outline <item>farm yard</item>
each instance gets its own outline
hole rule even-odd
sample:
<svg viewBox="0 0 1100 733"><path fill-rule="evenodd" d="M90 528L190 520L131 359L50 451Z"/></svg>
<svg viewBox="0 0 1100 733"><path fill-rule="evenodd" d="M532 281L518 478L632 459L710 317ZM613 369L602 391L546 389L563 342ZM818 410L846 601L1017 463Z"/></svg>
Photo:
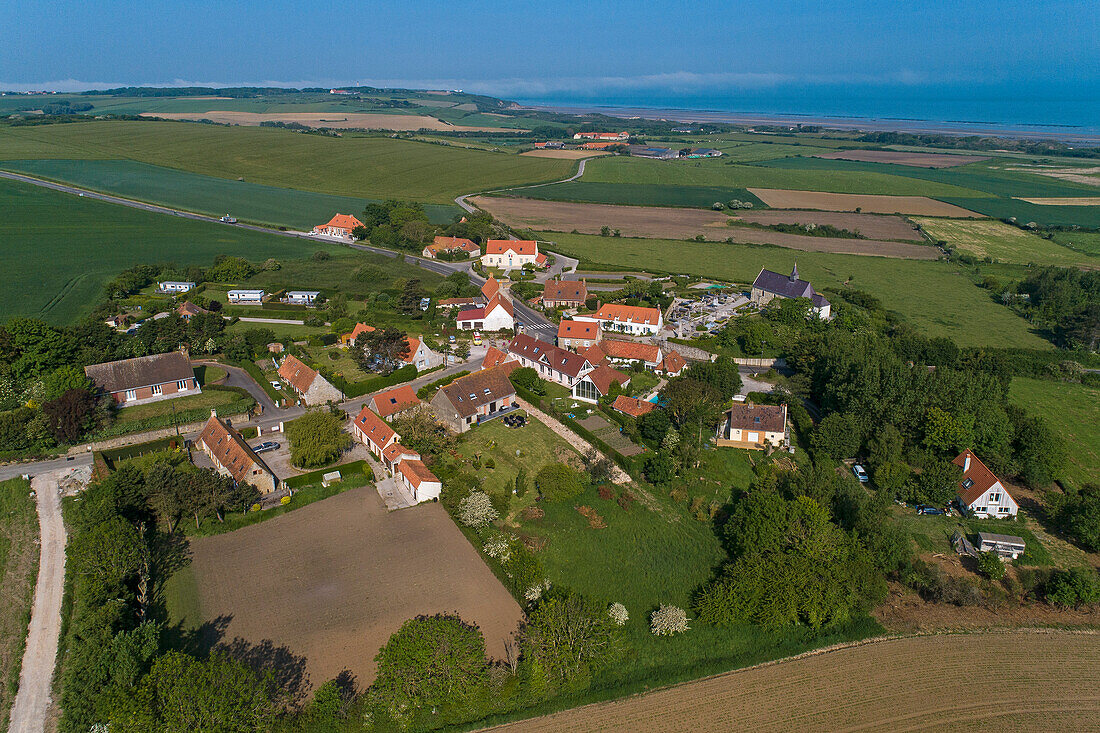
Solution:
<svg viewBox="0 0 1100 733"><path fill-rule="evenodd" d="M0 598L3 602L0 606L0 729L7 729L8 719L17 685L33 598L39 558L38 543L39 530L37 513L29 482L20 477L0 482Z"/></svg>
<svg viewBox="0 0 1100 733"><path fill-rule="evenodd" d="M472 548L439 504L431 504L388 514L373 486L347 491L262 523L225 534L192 540L192 566L172 579L169 594L173 620L189 628L217 628L218 634L205 637L206 644L227 643L238 638L255 647L269 641L295 658L302 658L313 687L349 669L363 686L373 680L375 653L406 619L422 614L455 612L482 628L490 657L505 658L504 644L516 630L522 617L520 608Z"/></svg>
<svg viewBox="0 0 1100 733"><path fill-rule="evenodd" d="M751 282L763 267L779 272L790 272L796 261L802 277L812 282L818 291L844 287L849 277L853 278L847 286L867 291L880 299L887 308L898 312L929 336L949 336L962 346L989 345L1050 349L1050 344L1030 330L1026 321L992 300L963 273L949 263L890 259L815 252L802 252L776 247L653 239L602 237L540 232L537 238L554 242L550 250L581 259L581 268L600 269L600 265L631 270L675 272L745 283Z"/></svg>
<svg viewBox="0 0 1100 733"><path fill-rule="evenodd" d="M1100 703L1094 691L1100 683L1100 668L1094 663L1100 652L1100 636L1089 632L1051 631L1020 631L890 638L855 644L712 677L609 703L601 703L494 728L499 731L579 731L658 730L662 732L712 730L908 730L990 726L1002 731L1091 728L1100 715ZM981 670L1012 670L998 677L996 702L984 695L963 694L955 687L958 680L970 679Z"/></svg>
<svg viewBox="0 0 1100 733"><path fill-rule="evenodd" d="M821 159L884 163L927 168L948 168L988 160L988 156L979 156L962 154L890 151L874 150L840 150L826 153L817 153L813 156Z"/></svg>
<svg viewBox="0 0 1100 733"><path fill-rule="evenodd" d="M727 226L737 221L721 212L687 209L621 206L547 201L520 198L476 197L468 200L513 227L564 232L575 230L583 234L599 234L603 227L618 230L627 237L690 238L701 236L711 241L733 240L740 243L767 244L807 251L826 252L918 259L937 259L942 253L932 247L900 242L809 236L745 227Z"/></svg>
<svg viewBox="0 0 1100 733"><path fill-rule="evenodd" d="M772 208L813 209L847 212L862 211L879 214L901 214L952 217L980 217L981 215L954 205L922 196L888 195L864 195L810 191L749 188L751 192Z"/></svg>
<svg viewBox="0 0 1100 733"><path fill-rule="evenodd" d="M1032 263L1046 265L1073 266L1082 264L1100 266L1100 257L1093 257L1065 248L1052 241L1000 221L926 218L913 218L933 240L946 242L947 246L961 250L980 258L990 257L997 261L1021 264Z"/></svg>

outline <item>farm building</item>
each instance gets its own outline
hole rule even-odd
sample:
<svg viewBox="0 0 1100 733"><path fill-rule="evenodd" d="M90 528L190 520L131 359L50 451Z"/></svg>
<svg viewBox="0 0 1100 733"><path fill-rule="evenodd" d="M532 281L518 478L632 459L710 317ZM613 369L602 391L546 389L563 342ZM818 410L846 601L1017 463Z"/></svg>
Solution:
<svg viewBox="0 0 1100 733"><path fill-rule="evenodd" d="M376 458L382 461L384 452L392 444L398 442L399 437L393 429L368 407L364 406L353 421L353 435L359 442L363 443Z"/></svg>
<svg viewBox="0 0 1100 733"><path fill-rule="evenodd" d="M458 379L440 389L431 401L435 414L457 432L465 432L475 425L502 415L515 409L516 403L515 391L509 378L510 369L503 365L485 369Z"/></svg>
<svg viewBox="0 0 1100 733"><path fill-rule="evenodd" d="M163 281L157 283L157 291L161 293L182 293L187 292L196 287L196 282L184 281Z"/></svg>
<svg viewBox="0 0 1100 733"><path fill-rule="evenodd" d="M1016 559L1026 551L1026 543L1021 537L991 533L979 532L978 537L979 541L978 552L995 552L1003 559Z"/></svg>
<svg viewBox="0 0 1100 733"><path fill-rule="evenodd" d="M345 239L351 239L353 230L357 227L363 226L362 222L352 215L337 214L326 224L315 226L311 233L314 235L320 235L338 237Z"/></svg>
<svg viewBox="0 0 1100 733"><path fill-rule="evenodd" d="M761 450L768 446L779 447L787 444L787 405L762 405L747 402L739 404L735 404L725 412L722 422L718 425L716 444L721 447L730 447Z"/></svg>
<svg viewBox="0 0 1100 733"><path fill-rule="evenodd" d="M557 336L558 346L578 351L588 348L600 342L602 335L602 331L598 322L592 321L562 320L559 324Z"/></svg>
<svg viewBox="0 0 1100 733"><path fill-rule="evenodd" d="M201 393L188 354L181 352L164 353L86 366L83 371L99 390L110 395L117 404L125 406L152 402Z"/></svg>
<svg viewBox="0 0 1100 733"><path fill-rule="evenodd" d="M665 160L675 159L679 157L679 151L675 149L637 145L628 146L629 154L634 157L638 157Z"/></svg>
<svg viewBox="0 0 1100 733"><path fill-rule="evenodd" d="M397 471L393 474L400 484L412 493L416 503L435 500L439 498L442 487L441 482L420 459L419 454L414 458L403 458L397 465Z"/></svg>
<svg viewBox="0 0 1100 733"><path fill-rule="evenodd" d="M1019 508L1017 503L999 480L971 450L967 449L952 461L956 465L961 467L963 471L958 493L958 502L964 514L978 518L1016 518Z"/></svg>
<svg viewBox="0 0 1100 733"><path fill-rule="evenodd" d="M470 239L465 238L442 236L435 236L432 244L426 245L422 252L422 256L435 259L441 253L463 252L467 254L469 258L479 257L480 253L480 247Z"/></svg>
<svg viewBox="0 0 1100 733"><path fill-rule="evenodd" d="M508 345L509 358L519 362L521 366L535 369L539 377L571 388L578 379L593 368L585 357L524 334L519 334Z"/></svg>
<svg viewBox="0 0 1100 733"><path fill-rule="evenodd" d="M456 318L457 328L461 330L472 330L495 331L514 329L514 311L511 302L499 292L489 300L485 306L461 311Z"/></svg>
<svg viewBox="0 0 1100 733"><path fill-rule="evenodd" d="M584 402L595 404L599 398L609 395L613 384L619 384L621 388L627 386L630 380L629 376L616 370L607 364L601 364L583 375L573 386L572 391L573 398Z"/></svg>
<svg viewBox="0 0 1100 733"><path fill-rule="evenodd" d="M691 159L720 157L724 154L720 150L708 148L694 148L683 157Z"/></svg>
<svg viewBox="0 0 1100 733"><path fill-rule="evenodd" d="M821 319L826 320L831 319L831 303L815 291L810 283L799 278L796 263L791 274L787 276L764 269L760 271L752 286L750 296L751 301L762 307L775 298L808 298L811 302L811 313Z"/></svg>
<svg viewBox="0 0 1100 733"><path fill-rule="evenodd" d="M573 139L578 140L589 140L609 142L629 140L629 132L624 131L618 132L578 132L573 135Z"/></svg>
<svg viewBox="0 0 1100 733"><path fill-rule="evenodd" d="M546 255L539 252L537 242L533 240L507 240L491 239L486 242L485 251L481 258L483 265L487 267L498 267L506 270L511 269L517 269L529 264L538 267L543 267L546 263Z"/></svg>
<svg viewBox="0 0 1100 733"><path fill-rule="evenodd" d="M283 301L289 304L312 305L320 295L320 291L298 291L287 291Z"/></svg>
<svg viewBox="0 0 1100 733"><path fill-rule="evenodd" d="M228 424L217 417L216 412L212 410L211 415L201 432L199 438L199 446L210 458L219 473L230 477L238 484L245 483L253 485L263 494L272 493L278 486L278 479L272 471L248 445L240 434Z"/></svg>
<svg viewBox="0 0 1100 733"><path fill-rule="evenodd" d="M266 294L264 290L260 289L232 289L227 292L227 299L230 303L245 304L261 304Z"/></svg>
<svg viewBox="0 0 1100 733"><path fill-rule="evenodd" d="M545 283L543 293L541 298L543 306L550 308L578 308L583 307L588 296L586 282L583 280L579 281L557 280L549 280Z"/></svg>
<svg viewBox="0 0 1100 733"><path fill-rule="evenodd" d="M622 395L618 395L612 405L612 409L632 417L639 418L657 408L654 403Z"/></svg>
<svg viewBox="0 0 1100 733"><path fill-rule="evenodd" d="M411 495L415 503L438 499L442 487L438 478L422 463L420 454L400 444L400 436L366 405L353 420L353 433L356 439L364 444L394 478L398 485Z"/></svg>
<svg viewBox="0 0 1100 733"><path fill-rule="evenodd" d="M613 141L600 141L583 143L580 147L586 150L603 150L615 146L625 145L623 140L615 140Z"/></svg>
<svg viewBox="0 0 1100 733"><path fill-rule="evenodd" d="M599 322L605 331L618 332L637 336L658 335L664 326L662 313L659 309L639 306L632 306L613 303L602 305L595 314L584 316L575 316L574 320Z"/></svg>
<svg viewBox="0 0 1100 733"><path fill-rule="evenodd" d="M394 415L417 406L421 404L414 389L406 384L381 392L374 396L368 401L367 406L384 419L389 420Z"/></svg>
<svg viewBox="0 0 1100 733"><path fill-rule="evenodd" d="M293 355L288 355L278 369L278 376L291 387L301 402L308 406L320 405L330 402L336 402L344 399L343 393L329 382L315 370L305 364Z"/></svg>

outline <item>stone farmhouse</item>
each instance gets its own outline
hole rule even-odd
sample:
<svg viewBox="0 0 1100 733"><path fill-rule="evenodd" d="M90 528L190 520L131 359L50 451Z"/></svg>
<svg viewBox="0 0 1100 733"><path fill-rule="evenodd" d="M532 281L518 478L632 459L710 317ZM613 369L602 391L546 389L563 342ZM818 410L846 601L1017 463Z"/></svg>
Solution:
<svg viewBox="0 0 1100 733"><path fill-rule="evenodd" d="M202 451L207 454L220 474L231 477L238 484L245 483L253 485L263 494L272 493L278 486L278 479L273 472L248 445L240 434L230 425L217 417L216 412L212 410L210 417L200 433L198 444Z"/></svg>
<svg viewBox="0 0 1100 733"><path fill-rule="evenodd" d="M322 405L331 402L338 402L344 399L343 393L329 382L315 370L310 367L293 355L287 355L278 370L278 374L283 381L291 387L301 402L308 406Z"/></svg>
<svg viewBox="0 0 1100 733"><path fill-rule="evenodd" d="M544 291L541 298L542 306L549 308L580 308L584 306L588 296L587 287L585 280L578 281L560 280L547 280L544 286Z"/></svg>

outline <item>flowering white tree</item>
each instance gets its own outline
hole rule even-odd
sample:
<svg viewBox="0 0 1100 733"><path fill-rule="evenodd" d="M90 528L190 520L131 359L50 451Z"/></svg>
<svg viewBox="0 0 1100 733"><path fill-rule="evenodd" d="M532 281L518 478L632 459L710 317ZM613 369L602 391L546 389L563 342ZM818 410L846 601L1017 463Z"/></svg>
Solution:
<svg viewBox="0 0 1100 733"><path fill-rule="evenodd" d="M525 598L528 602L533 603L539 600L542 596L550 587L550 581L545 579L529 587L525 592Z"/></svg>
<svg viewBox="0 0 1100 733"><path fill-rule="evenodd" d="M507 536L503 534L496 534L488 539L483 546L485 554L503 563L507 562L511 556L511 544Z"/></svg>
<svg viewBox="0 0 1100 733"><path fill-rule="evenodd" d="M489 525L500 516L492 504L490 498L486 493L479 491L473 491L470 495L460 501L459 508L459 519L468 526L475 528L479 528Z"/></svg>
<svg viewBox="0 0 1100 733"><path fill-rule="evenodd" d="M625 606L622 603L616 602L610 605L608 609L608 616L616 625L621 626L625 625L629 618L628 612Z"/></svg>
<svg viewBox="0 0 1100 733"><path fill-rule="evenodd" d="M654 635L669 636L685 632L689 629L686 612L681 608L667 604L662 604L651 616L651 631Z"/></svg>

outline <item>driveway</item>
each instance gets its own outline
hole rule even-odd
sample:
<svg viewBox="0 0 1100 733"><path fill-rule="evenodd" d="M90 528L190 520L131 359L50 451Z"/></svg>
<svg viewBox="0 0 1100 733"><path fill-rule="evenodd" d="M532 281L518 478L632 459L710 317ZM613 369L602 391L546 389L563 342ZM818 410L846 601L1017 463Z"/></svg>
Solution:
<svg viewBox="0 0 1100 733"><path fill-rule="evenodd" d="M193 364L216 366L226 371L228 375L223 384L244 389L261 405L263 417L268 418L279 414L280 410L268 394L245 370L213 361L194 361Z"/></svg>

